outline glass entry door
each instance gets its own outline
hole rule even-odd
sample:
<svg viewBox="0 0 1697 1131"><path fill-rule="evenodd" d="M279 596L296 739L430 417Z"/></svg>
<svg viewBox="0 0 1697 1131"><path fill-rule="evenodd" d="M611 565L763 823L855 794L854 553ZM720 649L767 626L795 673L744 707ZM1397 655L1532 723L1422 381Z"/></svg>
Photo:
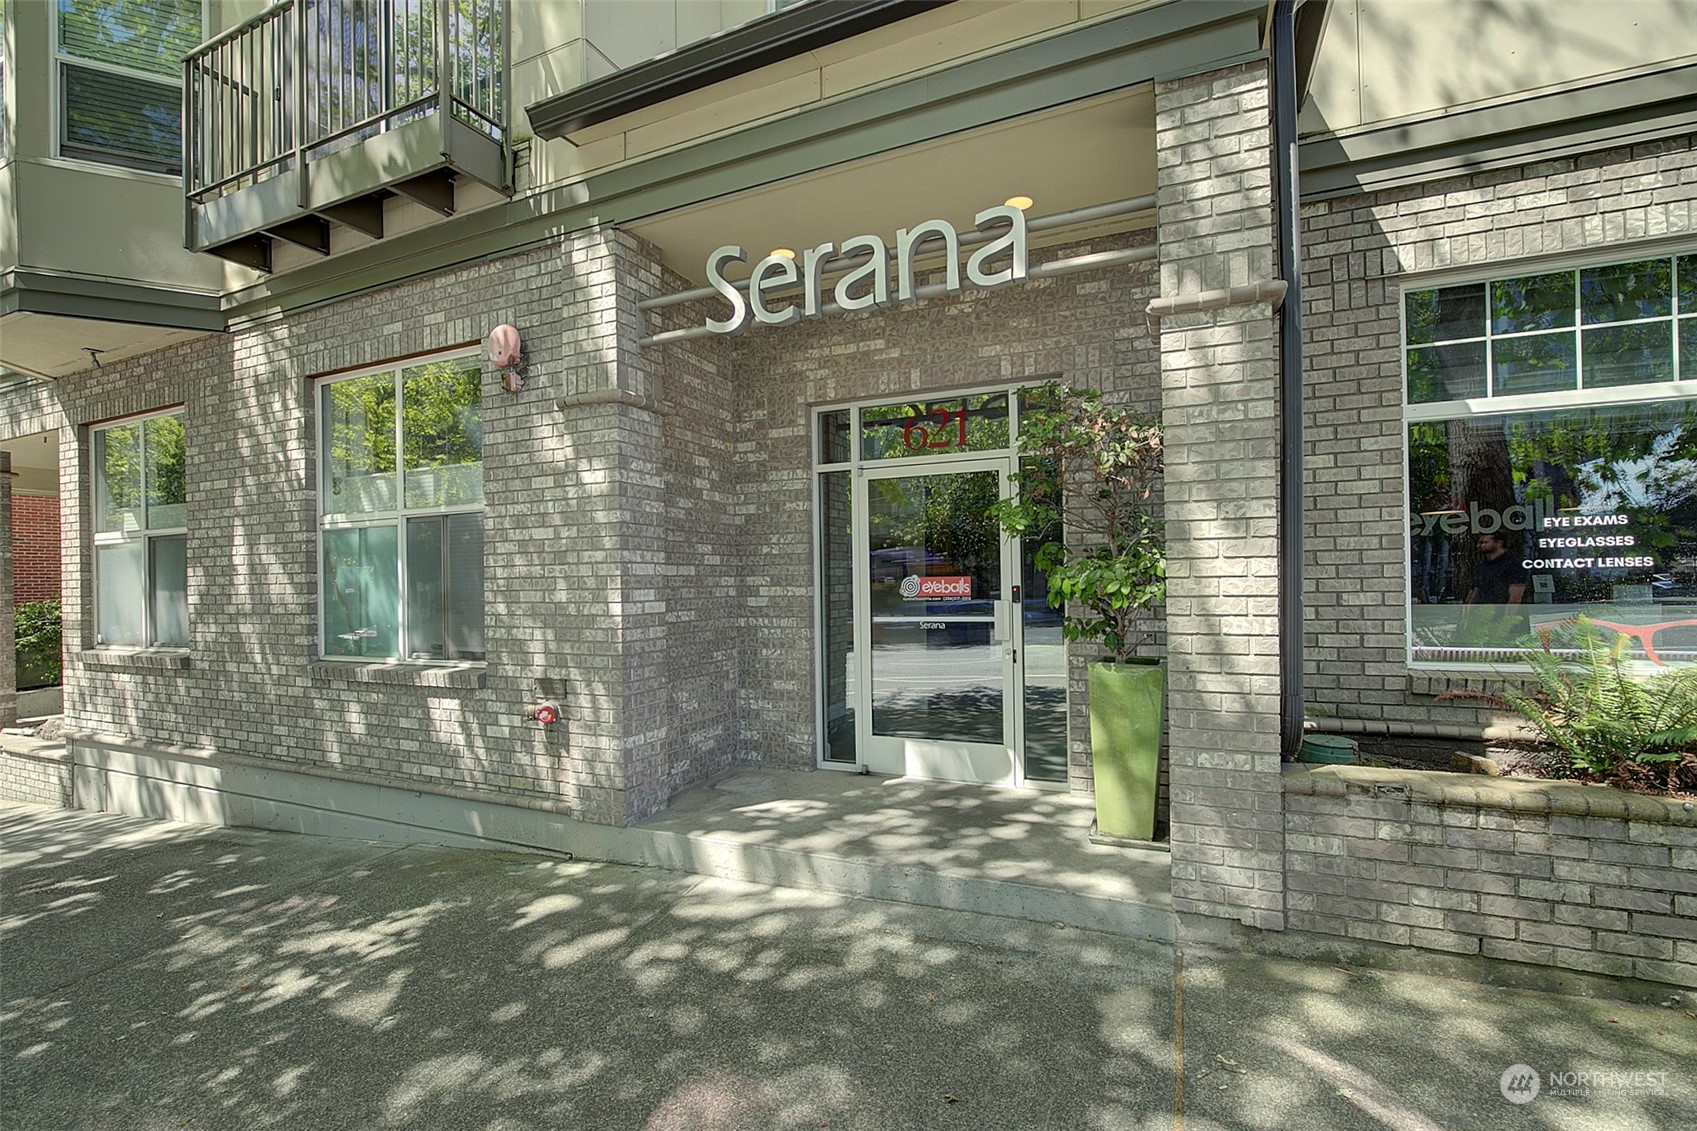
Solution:
<svg viewBox="0 0 1697 1131"><path fill-rule="evenodd" d="M866 469L855 502L861 596L857 632L859 703L856 713L862 764L875 773L1010 785L1022 784L1019 746L1021 694L1017 665L1021 616L1012 599L1020 562L988 510L1010 489L1010 459L990 459Z"/></svg>

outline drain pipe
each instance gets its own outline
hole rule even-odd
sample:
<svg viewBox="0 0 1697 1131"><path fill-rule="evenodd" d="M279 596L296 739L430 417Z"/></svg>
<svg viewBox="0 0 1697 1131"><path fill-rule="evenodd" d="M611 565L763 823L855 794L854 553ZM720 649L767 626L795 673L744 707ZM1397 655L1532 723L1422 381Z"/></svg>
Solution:
<svg viewBox="0 0 1697 1131"><path fill-rule="evenodd" d="M1280 276L1287 284L1279 322L1281 443L1279 588L1280 706L1282 748L1285 755L1295 757L1304 734L1304 481L1303 452L1304 438L1296 74L1294 41L1296 0L1275 0L1273 11L1271 77L1274 108L1274 155Z"/></svg>

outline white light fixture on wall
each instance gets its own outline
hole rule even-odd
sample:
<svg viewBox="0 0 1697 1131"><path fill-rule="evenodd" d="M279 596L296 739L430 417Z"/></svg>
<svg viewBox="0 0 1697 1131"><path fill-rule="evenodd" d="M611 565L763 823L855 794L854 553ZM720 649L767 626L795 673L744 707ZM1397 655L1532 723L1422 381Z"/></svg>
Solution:
<svg viewBox="0 0 1697 1131"><path fill-rule="evenodd" d="M509 324L499 324L491 331L485 341L485 351L491 363L503 372L503 389L510 394L523 390L524 382L521 371L523 366L523 349L521 336L515 327Z"/></svg>

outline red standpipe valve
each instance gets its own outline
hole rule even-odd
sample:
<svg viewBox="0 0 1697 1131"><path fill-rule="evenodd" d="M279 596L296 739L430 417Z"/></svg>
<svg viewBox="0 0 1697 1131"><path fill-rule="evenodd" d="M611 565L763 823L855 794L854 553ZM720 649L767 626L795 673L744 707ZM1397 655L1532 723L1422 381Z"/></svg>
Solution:
<svg viewBox="0 0 1697 1131"><path fill-rule="evenodd" d="M534 721L546 725L556 724L559 720L559 713L557 708L550 704L538 704L530 710L529 715Z"/></svg>

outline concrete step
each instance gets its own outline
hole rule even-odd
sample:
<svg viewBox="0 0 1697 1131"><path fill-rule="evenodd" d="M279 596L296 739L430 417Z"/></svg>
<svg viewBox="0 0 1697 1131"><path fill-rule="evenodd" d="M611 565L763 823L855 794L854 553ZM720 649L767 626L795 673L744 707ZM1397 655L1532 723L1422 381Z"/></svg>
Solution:
<svg viewBox="0 0 1697 1131"><path fill-rule="evenodd" d="M1094 809L1089 800L1063 794L830 773L741 770L679 795L665 812L634 830L649 834L634 862L749 882L834 891L849 895L1045 922L1159 941L1171 941L1174 929L1170 892L1170 856L1162 850L1093 844L1088 837Z"/></svg>

